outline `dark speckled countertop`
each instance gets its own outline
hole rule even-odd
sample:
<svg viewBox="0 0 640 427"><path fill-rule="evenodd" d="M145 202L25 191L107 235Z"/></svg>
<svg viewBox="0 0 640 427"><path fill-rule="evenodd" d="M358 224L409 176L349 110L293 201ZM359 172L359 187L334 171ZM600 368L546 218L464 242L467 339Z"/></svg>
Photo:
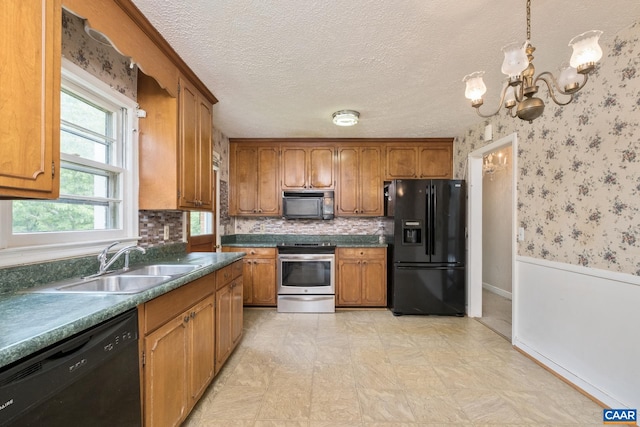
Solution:
<svg viewBox="0 0 640 427"><path fill-rule="evenodd" d="M235 234L237 235L222 236L221 242L223 246L244 247L244 246L257 247L274 247L281 243L305 243L328 242L332 243L339 247L387 247L387 243L380 243L380 235L302 235L280 234Z"/></svg>
<svg viewBox="0 0 640 427"><path fill-rule="evenodd" d="M0 294L0 368L10 364L26 356L126 311L154 298L219 269L243 257L244 253L194 253L186 255L171 257L153 262L172 263L187 263L203 265L202 267L182 276L177 277L151 289L136 294L124 295L111 294L107 295L48 293L27 293L17 290Z"/></svg>

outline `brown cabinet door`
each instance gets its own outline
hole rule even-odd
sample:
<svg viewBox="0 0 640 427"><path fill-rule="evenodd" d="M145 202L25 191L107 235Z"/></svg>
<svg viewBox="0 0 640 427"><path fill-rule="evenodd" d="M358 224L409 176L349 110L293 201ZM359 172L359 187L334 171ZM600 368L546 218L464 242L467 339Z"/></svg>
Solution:
<svg viewBox="0 0 640 427"><path fill-rule="evenodd" d="M282 189L303 189L307 187L307 154L305 148L287 147L282 148Z"/></svg>
<svg viewBox="0 0 640 427"><path fill-rule="evenodd" d="M0 8L0 25L3 34L0 51L0 74L2 81L0 88L0 191L0 196L46 199L55 199L59 196L60 156L60 85L61 63L61 11L60 0L24 0L20 1L2 1Z"/></svg>
<svg viewBox="0 0 640 427"><path fill-rule="evenodd" d="M230 190L230 214L235 215L249 215L254 214L257 210L257 205L258 183L256 174L258 161L258 148L251 146L237 145L231 149L230 158L230 171L232 175Z"/></svg>
<svg viewBox="0 0 640 427"><path fill-rule="evenodd" d="M359 214L366 216L381 216L383 213L383 184L381 172L381 149L378 147L365 147L361 149L360 158L360 203Z"/></svg>
<svg viewBox="0 0 640 427"><path fill-rule="evenodd" d="M340 259L338 262L338 280L337 301L338 305L347 305L345 306L361 305L362 301L362 267L360 259Z"/></svg>
<svg viewBox="0 0 640 427"><path fill-rule="evenodd" d="M215 296L211 295L190 309L188 313L189 319L191 364L190 367L190 395L192 406L198 400L208 385L214 374L215 346L215 330L214 326L215 318Z"/></svg>
<svg viewBox="0 0 640 427"><path fill-rule="evenodd" d="M281 190L279 178L279 147L274 147L258 148L258 183L257 200L258 204L256 213L259 215L270 216L280 215L281 195ZM253 173L255 177L256 170L254 167Z"/></svg>
<svg viewBox="0 0 640 427"><path fill-rule="evenodd" d="M145 367L144 398L144 408L145 426L151 427L162 426L178 426L186 414L188 403L188 385L187 365L189 357L189 339L188 324L183 320L187 313L183 313L165 324L154 332L145 337L144 342L146 361Z"/></svg>
<svg viewBox="0 0 640 427"><path fill-rule="evenodd" d="M362 305L377 306L386 306L386 270L384 260L364 260L362 266L363 266L362 273Z"/></svg>
<svg viewBox="0 0 640 427"><path fill-rule="evenodd" d="M249 305L253 304L253 260L249 258L245 257L242 262L243 262L243 303Z"/></svg>
<svg viewBox="0 0 640 427"><path fill-rule="evenodd" d="M275 257L271 259L253 259L252 266L253 292L252 301L254 305L272 306L276 304L276 262Z"/></svg>
<svg viewBox="0 0 640 427"><path fill-rule="evenodd" d="M359 149L356 147L343 147L338 149L338 185L336 209L336 215L347 216L357 215L359 207L359 191L358 187L359 181Z"/></svg>
<svg viewBox="0 0 640 427"><path fill-rule="evenodd" d="M309 188L316 189L330 189L334 187L334 147L312 147L308 149L309 178Z"/></svg>
<svg viewBox="0 0 640 427"><path fill-rule="evenodd" d="M198 188L197 193L199 202L198 209L213 210L213 184L212 129L212 105L201 96L198 96L198 114L199 118L198 127L198 170L199 176L197 180Z"/></svg>
<svg viewBox="0 0 640 427"><path fill-rule="evenodd" d="M243 277L238 277L233 282L231 286L232 309L231 328L231 340L234 346L238 343L243 333Z"/></svg>
<svg viewBox="0 0 640 427"><path fill-rule="evenodd" d="M184 79L180 79L179 118L180 133L179 144L179 174L180 178L179 182L180 188L179 206L183 208L189 208L196 207L198 198L197 189L198 172L196 167L197 163L199 146L197 134L198 110L198 95L194 88L189 85Z"/></svg>
<svg viewBox="0 0 640 427"><path fill-rule="evenodd" d="M447 179L451 179L453 176L452 153L452 148L451 144L441 144L441 145L429 147L422 147L419 149L420 171L420 178Z"/></svg>
<svg viewBox="0 0 640 427"><path fill-rule="evenodd" d="M216 352L216 372L218 372L230 354L232 346L231 330L232 302L232 296L230 284L220 289L216 292Z"/></svg>
<svg viewBox="0 0 640 427"><path fill-rule="evenodd" d="M385 179L389 180L398 179L405 179L416 178L418 175L418 159L417 152L415 147L387 147L386 152L386 172Z"/></svg>

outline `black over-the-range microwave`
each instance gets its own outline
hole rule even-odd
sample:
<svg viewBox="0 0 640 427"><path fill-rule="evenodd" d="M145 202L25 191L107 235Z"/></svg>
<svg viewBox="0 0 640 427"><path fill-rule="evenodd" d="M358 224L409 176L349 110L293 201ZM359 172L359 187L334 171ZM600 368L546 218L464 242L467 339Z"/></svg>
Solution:
<svg viewBox="0 0 640 427"><path fill-rule="evenodd" d="M283 217L286 219L316 219L329 220L334 218L334 191L323 191L302 190L298 191L287 191L283 192L282 209L283 207Z"/></svg>

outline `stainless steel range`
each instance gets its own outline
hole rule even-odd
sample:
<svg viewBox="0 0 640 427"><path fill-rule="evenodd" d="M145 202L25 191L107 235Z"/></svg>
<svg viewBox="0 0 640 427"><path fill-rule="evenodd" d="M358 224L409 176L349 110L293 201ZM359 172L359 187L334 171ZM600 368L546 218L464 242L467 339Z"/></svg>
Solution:
<svg viewBox="0 0 640 427"><path fill-rule="evenodd" d="M335 245L327 242L320 243L283 243L277 246L278 250L278 262L277 277L278 289L277 312L335 312Z"/></svg>

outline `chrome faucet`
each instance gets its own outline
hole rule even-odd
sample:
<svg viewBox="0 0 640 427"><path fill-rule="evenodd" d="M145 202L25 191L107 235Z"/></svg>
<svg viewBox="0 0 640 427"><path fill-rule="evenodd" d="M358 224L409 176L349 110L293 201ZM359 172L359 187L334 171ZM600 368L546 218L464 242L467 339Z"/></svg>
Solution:
<svg viewBox="0 0 640 427"><path fill-rule="evenodd" d="M133 249L140 252L143 254L147 252L144 248L134 245L130 245L120 249L112 256L110 260L107 260L108 256L108 251L114 246L121 242L114 242L101 251L101 252L97 257L100 263L99 270L97 274L91 276L99 276L105 274L111 265L123 254L125 255L125 259L124 266L123 270L129 270L129 259L130 253Z"/></svg>

